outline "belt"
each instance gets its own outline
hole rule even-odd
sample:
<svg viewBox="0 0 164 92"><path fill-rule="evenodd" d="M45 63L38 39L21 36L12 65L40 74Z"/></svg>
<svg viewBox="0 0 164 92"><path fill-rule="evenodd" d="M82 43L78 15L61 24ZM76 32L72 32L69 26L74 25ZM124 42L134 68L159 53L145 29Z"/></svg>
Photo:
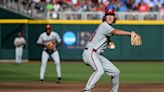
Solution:
<svg viewBox="0 0 164 92"><path fill-rule="evenodd" d="M51 49L53 50L45 49L47 50L43 50L45 51L49 54L51 54L57 50L55 50Z"/></svg>
<svg viewBox="0 0 164 92"><path fill-rule="evenodd" d="M95 49L91 49L95 52L97 52L97 50ZM85 50L88 50L90 48L85 48Z"/></svg>
<svg viewBox="0 0 164 92"><path fill-rule="evenodd" d="M96 49L92 49L92 51L96 52L97 53L98 53ZM85 48L83 49L88 50L90 48ZM102 55L101 51L99 54Z"/></svg>

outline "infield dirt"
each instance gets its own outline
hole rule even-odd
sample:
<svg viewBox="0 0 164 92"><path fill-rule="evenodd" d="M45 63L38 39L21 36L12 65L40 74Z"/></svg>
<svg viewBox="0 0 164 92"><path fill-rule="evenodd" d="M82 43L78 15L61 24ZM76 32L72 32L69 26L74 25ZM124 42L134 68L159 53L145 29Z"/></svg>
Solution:
<svg viewBox="0 0 164 92"><path fill-rule="evenodd" d="M34 83L28 83L24 82L26 83L0 83L0 92L81 92L85 85L85 83L61 83L63 84L50 83L46 82L42 84L36 82ZM120 84L120 88L119 92L164 92L164 84ZM92 92L109 92L110 88L111 90L111 85L106 83L107 84L99 83L94 87Z"/></svg>

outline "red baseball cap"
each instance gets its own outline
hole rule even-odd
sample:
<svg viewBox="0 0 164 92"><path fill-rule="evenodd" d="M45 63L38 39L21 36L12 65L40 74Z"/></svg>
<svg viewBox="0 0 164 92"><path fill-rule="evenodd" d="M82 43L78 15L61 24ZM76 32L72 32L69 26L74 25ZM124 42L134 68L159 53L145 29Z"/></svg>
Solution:
<svg viewBox="0 0 164 92"><path fill-rule="evenodd" d="M47 24L46 27L46 29L52 29L52 26L49 24Z"/></svg>
<svg viewBox="0 0 164 92"><path fill-rule="evenodd" d="M115 11L112 9L109 9L105 10L105 15L115 15Z"/></svg>

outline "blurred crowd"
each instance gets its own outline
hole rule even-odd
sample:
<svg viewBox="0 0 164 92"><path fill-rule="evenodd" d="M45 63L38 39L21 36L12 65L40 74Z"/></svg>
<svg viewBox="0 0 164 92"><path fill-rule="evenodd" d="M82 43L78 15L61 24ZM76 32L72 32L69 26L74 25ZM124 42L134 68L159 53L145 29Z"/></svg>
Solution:
<svg viewBox="0 0 164 92"><path fill-rule="evenodd" d="M44 11L46 7L48 11L54 11L58 12L63 11L74 11L78 12L89 11L94 11L92 12L99 11L104 11L104 9L109 8L114 9L119 12L124 12L137 11L142 12L157 11L161 11L162 8L163 10L164 4L164 0L3 0L1 2L3 1L3 3L12 2L18 3L23 5L28 9L30 9L31 5L35 5L33 6L40 11Z"/></svg>
<svg viewBox="0 0 164 92"><path fill-rule="evenodd" d="M160 10L164 8L164 0L49 0L45 1L47 2L47 9L50 11L74 11L78 12L89 11L94 11L92 12L99 11L104 11L104 9L109 8L114 9L119 12L126 12L137 11L141 12L158 11L162 11Z"/></svg>
<svg viewBox="0 0 164 92"><path fill-rule="evenodd" d="M67 11L68 12L72 12L81 13L86 11L91 12L101 12L105 10L106 9L113 9L118 12L154 12L164 12L164 0L1 0L0 3L0 4L5 5L12 7L18 8L17 9L17 10L25 12L31 14L35 14L39 15L39 13L46 15L47 12L50 12L53 13L49 15L57 16L57 12L63 12ZM14 7L17 6L19 7Z"/></svg>

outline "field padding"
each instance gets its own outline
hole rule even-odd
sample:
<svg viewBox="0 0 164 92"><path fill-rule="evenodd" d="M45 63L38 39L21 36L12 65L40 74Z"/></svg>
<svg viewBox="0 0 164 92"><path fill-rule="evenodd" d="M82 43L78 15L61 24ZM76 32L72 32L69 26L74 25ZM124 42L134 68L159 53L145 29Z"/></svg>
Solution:
<svg viewBox="0 0 164 92"><path fill-rule="evenodd" d="M101 22L101 20L40 20L24 19L0 19L0 24L100 24ZM153 20L119 20L115 23L117 24L126 25L164 25L164 21L160 20L155 20L157 21Z"/></svg>

